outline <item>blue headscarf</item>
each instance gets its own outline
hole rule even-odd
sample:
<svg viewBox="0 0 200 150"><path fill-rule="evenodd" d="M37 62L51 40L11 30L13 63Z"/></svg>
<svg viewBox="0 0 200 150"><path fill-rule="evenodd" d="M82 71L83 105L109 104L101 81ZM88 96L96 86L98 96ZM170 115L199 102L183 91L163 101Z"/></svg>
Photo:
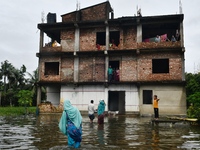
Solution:
<svg viewBox="0 0 200 150"><path fill-rule="evenodd" d="M69 100L65 100L64 103L63 108L64 106L64 109L61 117L59 123L59 127L60 131L64 134L66 134L66 124L67 126L66 113L67 113L69 118L76 127L79 128L82 122L82 117L79 110L76 107L72 106Z"/></svg>
<svg viewBox="0 0 200 150"><path fill-rule="evenodd" d="M104 100L100 100L99 103L98 108L98 112L97 110L98 115L100 115L104 113L105 109L105 104Z"/></svg>
<svg viewBox="0 0 200 150"><path fill-rule="evenodd" d="M79 128L82 122L82 117L79 110L75 107L71 105L70 101L69 100L65 100L64 103L64 109L66 112L69 118L77 128Z"/></svg>

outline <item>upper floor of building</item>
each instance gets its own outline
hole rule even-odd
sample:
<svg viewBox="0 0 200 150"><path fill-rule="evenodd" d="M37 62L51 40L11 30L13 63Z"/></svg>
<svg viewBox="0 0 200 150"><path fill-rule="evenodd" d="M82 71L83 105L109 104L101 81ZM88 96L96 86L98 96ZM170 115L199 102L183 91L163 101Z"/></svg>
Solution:
<svg viewBox="0 0 200 150"><path fill-rule="evenodd" d="M41 32L40 37L40 48L39 52L40 54L52 52L64 52L71 53L75 52L79 53L84 52L96 51L101 53L100 51L136 50L167 49L178 49L184 52L183 29L183 19L185 15L181 14L158 16L134 16L128 17L114 18L114 13L111 7L109 1L99 4L62 15L62 22L57 22L53 19L48 19L51 20L46 23L37 24ZM50 40L49 42L44 42L44 38L45 34Z"/></svg>

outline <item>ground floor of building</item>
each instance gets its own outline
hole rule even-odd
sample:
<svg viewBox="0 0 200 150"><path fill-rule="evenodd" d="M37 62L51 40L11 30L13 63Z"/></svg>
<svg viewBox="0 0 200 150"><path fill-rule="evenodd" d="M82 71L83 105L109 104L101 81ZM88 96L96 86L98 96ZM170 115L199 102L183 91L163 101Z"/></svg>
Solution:
<svg viewBox="0 0 200 150"><path fill-rule="evenodd" d="M104 85L82 85L76 86L72 84L70 85L54 86L56 85L47 86L47 101L51 102L53 105L58 106L63 100L67 99L71 101L72 105L76 106L80 111L87 111L88 105L92 99L93 100L96 108L98 108L99 100L103 99L106 104L106 111L116 111L120 114L133 113L137 113L141 115L151 115L154 113L153 106L153 95L157 95L160 100L159 103L159 113L162 115L186 115L186 95L185 88L181 85L144 85L128 84L130 85L124 84L112 84L105 87Z"/></svg>

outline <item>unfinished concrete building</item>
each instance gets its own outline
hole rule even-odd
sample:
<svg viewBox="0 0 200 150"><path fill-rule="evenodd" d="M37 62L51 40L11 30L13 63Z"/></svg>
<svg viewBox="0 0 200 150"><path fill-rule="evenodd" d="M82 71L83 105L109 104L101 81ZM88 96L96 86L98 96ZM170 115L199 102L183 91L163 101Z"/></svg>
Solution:
<svg viewBox="0 0 200 150"><path fill-rule="evenodd" d="M62 15L62 21L57 23L54 15L45 23L37 24L40 31L40 47L37 56L39 59L39 85L47 87L47 101L49 101L54 105L59 105L62 100L67 99L82 111L86 111L91 99L93 99L96 107L100 99L104 99L106 103L106 111L119 111L119 114L132 113L137 113L141 115L153 114L152 99L155 94L160 98L159 105L160 114L186 115L185 71L184 53L185 51L183 37L183 21L184 15L180 14L156 16L143 16L139 15L128 17L114 18L114 13L108 0L102 3ZM109 80L108 71L110 65L114 72ZM44 43L44 37L46 35L51 39L50 43ZM38 96L38 103L42 100ZM174 36L175 40L170 38ZM38 93L41 93L39 88Z"/></svg>

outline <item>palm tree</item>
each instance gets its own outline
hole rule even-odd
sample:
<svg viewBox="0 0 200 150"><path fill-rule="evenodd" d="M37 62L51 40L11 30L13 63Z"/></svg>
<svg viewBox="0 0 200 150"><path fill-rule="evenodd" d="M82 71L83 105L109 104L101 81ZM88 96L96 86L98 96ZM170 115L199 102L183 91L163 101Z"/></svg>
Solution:
<svg viewBox="0 0 200 150"><path fill-rule="evenodd" d="M34 97L33 96L34 100L33 101L35 104L36 106L37 98L37 89L39 85L38 84L39 79L38 76L38 67L34 72L33 70L33 74L31 74L27 72L27 73L29 76L29 78L27 82L29 83L29 90L32 90ZM41 88L42 94L42 96L46 98L46 91L45 87L42 86Z"/></svg>
<svg viewBox="0 0 200 150"><path fill-rule="evenodd" d="M3 61L5 62L1 62L1 66L0 70L1 76L0 74L1 80L3 77L3 84L4 98L4 102L6 99L6 94L7 88L6 83L7 85L7 81L12 75L12 71L14 67L13 67L11 63L8 62L8 60Z"/></svg>
<svg viewBox="0 0 200 150"><path fill-rule="evenodd" d="M3 86L2 88L4 92L3 91L4 101L5 102L7 97L8 100L9 98L10 104L11 106L12 104L12 100L17 98L15 96L18 91L23 89L25 87L26 83L25 75L26 71L26 68L23 64L22 67L20 69L16 69L13 65L6 60L7 61L1 62L0 75L0 79L3 79Z"/></svg>

